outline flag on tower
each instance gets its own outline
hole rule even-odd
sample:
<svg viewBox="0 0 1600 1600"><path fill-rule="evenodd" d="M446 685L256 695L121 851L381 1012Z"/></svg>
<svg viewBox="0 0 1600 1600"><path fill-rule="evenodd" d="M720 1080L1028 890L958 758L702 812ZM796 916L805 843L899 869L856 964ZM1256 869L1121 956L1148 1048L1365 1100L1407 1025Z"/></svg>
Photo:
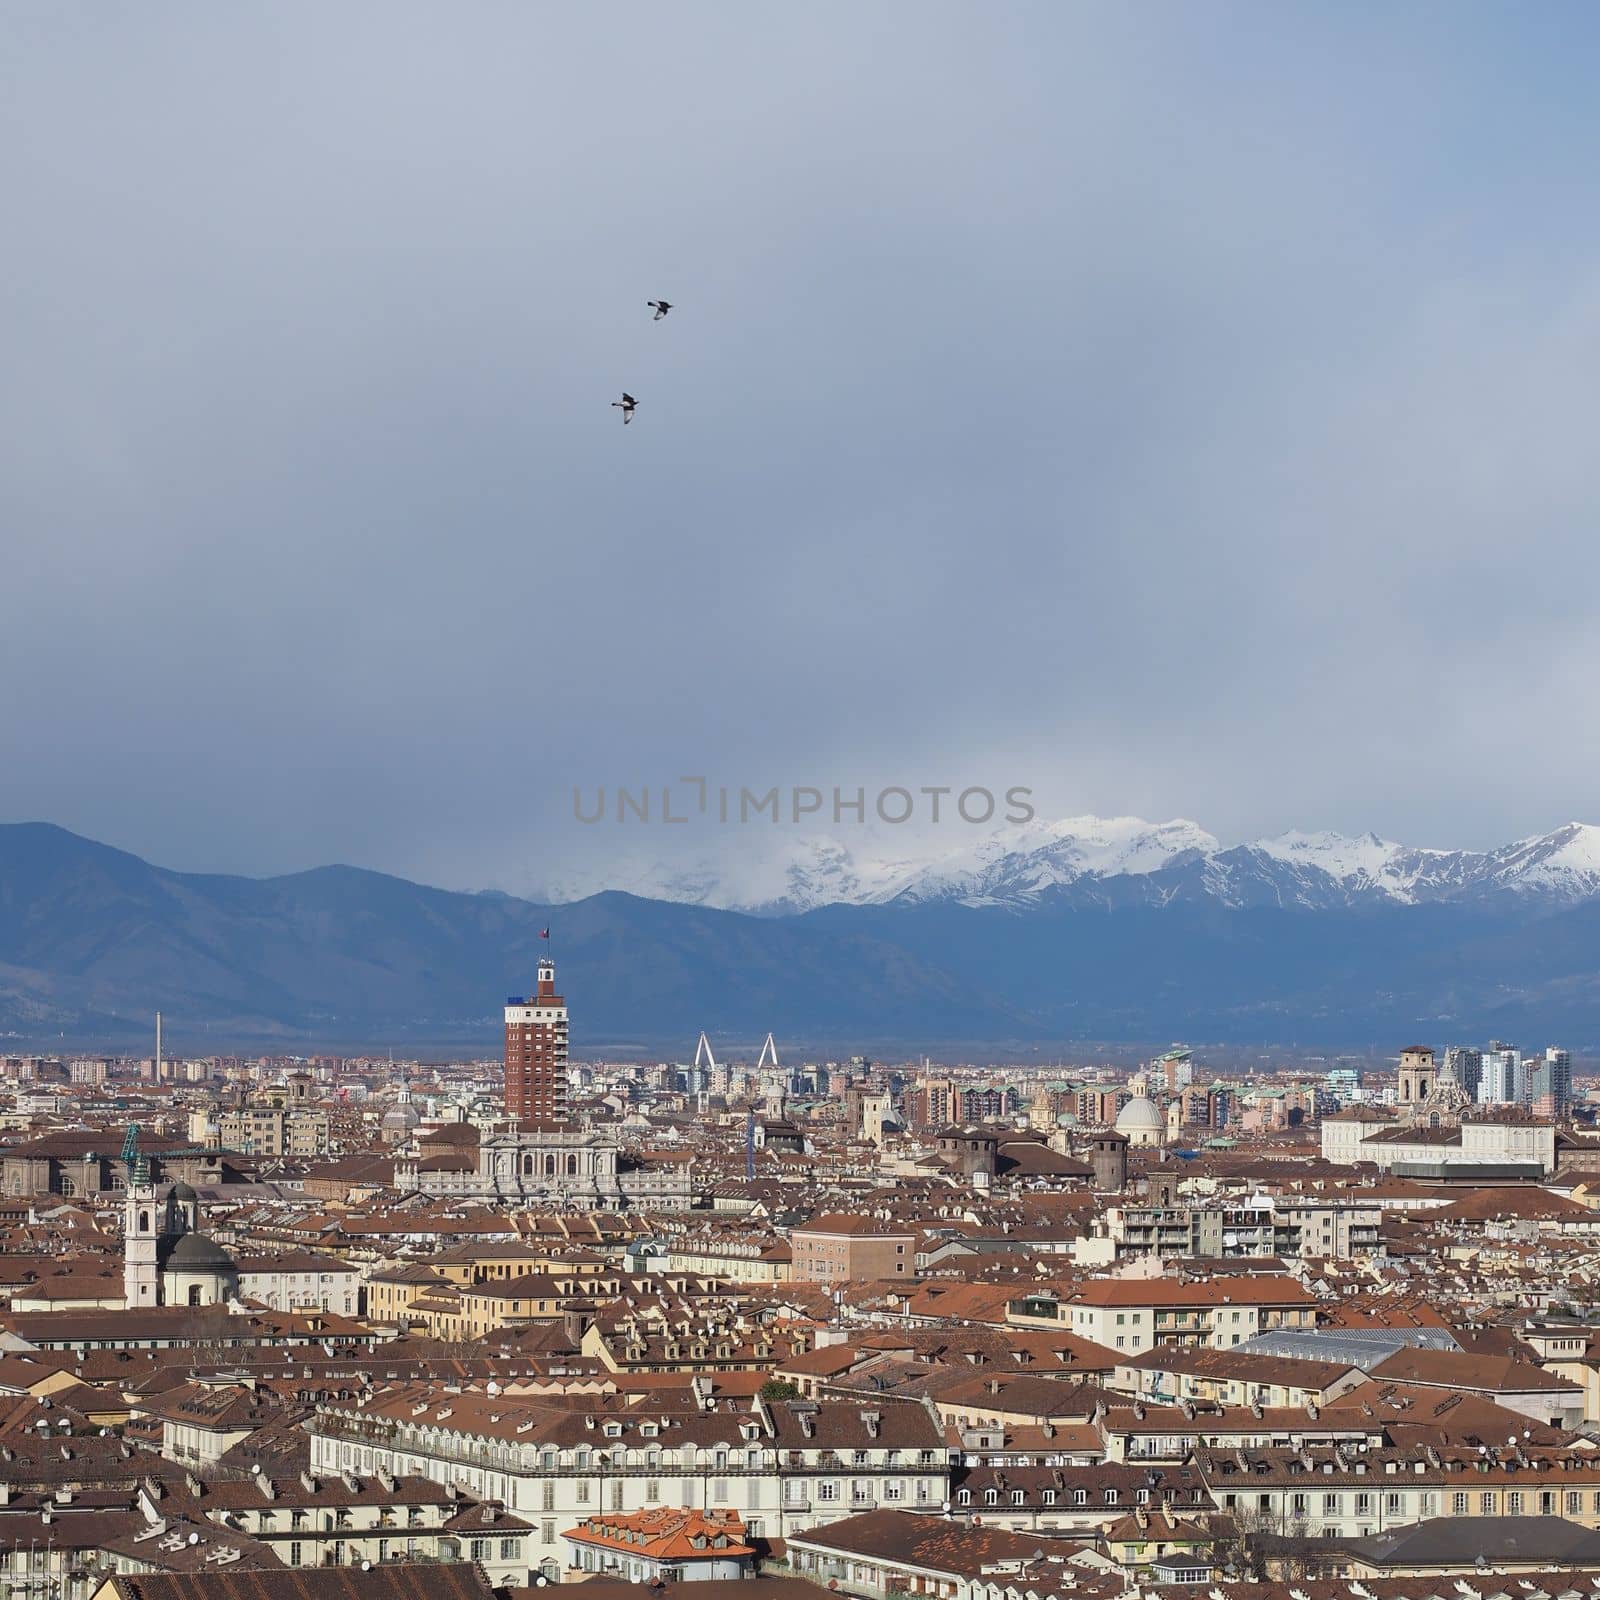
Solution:
<svg viewBox="0 0 1600 1600"><path fill-rule="evenodd" d="M539 937L548 940L550 936L550 929L547 927L540 931Z"/></svg>

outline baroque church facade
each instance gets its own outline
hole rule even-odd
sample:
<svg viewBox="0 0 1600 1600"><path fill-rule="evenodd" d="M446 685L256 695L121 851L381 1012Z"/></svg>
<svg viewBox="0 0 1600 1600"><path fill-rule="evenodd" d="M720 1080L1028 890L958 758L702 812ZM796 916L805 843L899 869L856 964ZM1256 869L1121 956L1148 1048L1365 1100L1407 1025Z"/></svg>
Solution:
<svg viewBox="0 0 1600 1600"><path fill-rule="evenodd" d="M185 1182L176 1182L160 1200L146 1172L131 1172L124 1203L124 1271L125 1303L128 1309L224 1304L238 1297L239 1282L236 1264L214 1241L199 1231L199 1201L195 1190Z"/></svg>

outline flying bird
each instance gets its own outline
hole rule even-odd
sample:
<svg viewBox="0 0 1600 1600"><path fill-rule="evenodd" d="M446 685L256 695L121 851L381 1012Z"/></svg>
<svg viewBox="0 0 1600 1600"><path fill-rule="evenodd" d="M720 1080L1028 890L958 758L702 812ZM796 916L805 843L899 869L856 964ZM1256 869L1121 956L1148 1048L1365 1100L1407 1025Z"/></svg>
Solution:
<svg viewBox="0 0 1600 1600"><path fill-rule="evenodd" d="M624 390L621 400L611 403L613 407L622 409L624 414L622 420L625 425L631 422L638 402Z"/></svg>
<svg viewBox="0 0 1600 1600"><path fill-rule="evenodd" d="M649 307L654 309L655 314L652 320L658 321L663 319L672 308L671 303L664 300L646 302Z"/></svg>

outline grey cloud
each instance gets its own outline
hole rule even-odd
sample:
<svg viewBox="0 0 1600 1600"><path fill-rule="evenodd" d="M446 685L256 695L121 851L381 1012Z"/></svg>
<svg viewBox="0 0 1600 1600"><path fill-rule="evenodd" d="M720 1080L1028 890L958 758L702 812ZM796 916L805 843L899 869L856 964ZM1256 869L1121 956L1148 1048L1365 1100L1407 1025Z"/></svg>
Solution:
<svg viewBox="0 0 1600 1600"><path fill-rule="evenodd" d="M1045 810L1190 814L1224 837L1322 825L1467 846L1600 812L1592 722L1597 286L1586 169L1596 113L1577 66L1596 26L1583 7L1365 16L1334 8L911 5L629 8L386 5L8 9L0 98L0 177L8 204L0 439L7 814L54 819L181 866L273 871L339 857L457 884L524 883L550 859L609 847L567 822L572 784L658 781L698 769L749 782L1032 782ZM643 402L625 436L607 404L625 386ZM678 309L655 327L643 302L664 293Z"/></svg>

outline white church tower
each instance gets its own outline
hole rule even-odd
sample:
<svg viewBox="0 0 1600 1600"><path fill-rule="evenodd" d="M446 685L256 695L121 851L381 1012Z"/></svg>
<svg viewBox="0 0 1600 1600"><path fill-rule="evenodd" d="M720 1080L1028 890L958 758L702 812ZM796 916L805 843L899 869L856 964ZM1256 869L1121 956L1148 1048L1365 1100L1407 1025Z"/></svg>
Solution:
<svg viewBox="0 0 1600 1600"><path fill-rule="evenodd" d="M160 1272L158 1256L159 1230L159 1211L154 1190L142 1161L135 1170L130 1170L125 1199L124 1234L124 1263L125 1303L127 1308L154 1307L160 1303Z"/></svg>

